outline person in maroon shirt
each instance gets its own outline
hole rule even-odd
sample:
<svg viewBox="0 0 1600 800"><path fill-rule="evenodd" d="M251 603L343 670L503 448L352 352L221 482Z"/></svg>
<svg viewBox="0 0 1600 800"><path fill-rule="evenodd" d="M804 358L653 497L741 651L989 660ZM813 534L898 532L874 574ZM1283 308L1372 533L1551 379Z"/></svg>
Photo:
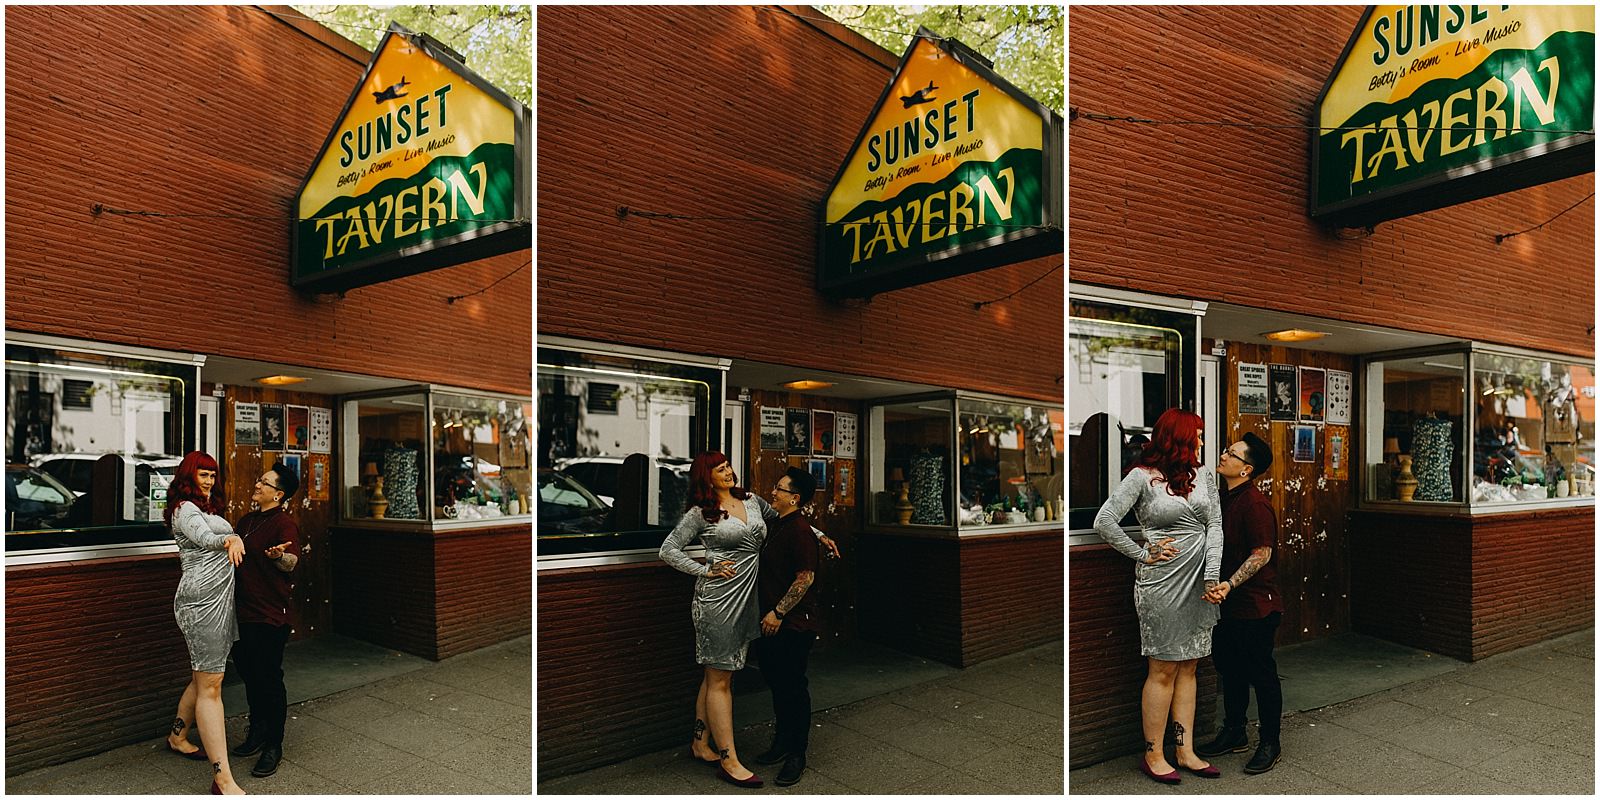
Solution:
<svg viewBox="0 0 1600 800"><path fill-rule="evenodd" d="M1195 752L1206 757L1248 750L1245 726L1250 690L1254 686L1260 718L1260 738L1256 752L1243 768L1245 773L1258 774L1270 770L1279 761L1282 695L1273 652L1275 635L1284 608L1271 558L1277 542L1277 522L1270 501L1254 486L1255 477L1268 471L1274 459L1270 447L1258 435L1248 432L1221 454L1216 473L1227 485L1221 496L1223 534L1222 574L1231 576L1206 594L1209 601L1222 604L1221 617L1214 630L1212 659L1223 686L1225 715L1222 728L1214 741L1197 747Z"/></svg>
<svg viewBox="0 0 1600 800"><path fill-rule="evenodd" d="M810 502L817 486L809 471L791 467L774 487L771 504L781 517L771 524L759 561L758 595L764 615L761 621L763 638L755 643L760 669L772 693L776 729L772 747L755 758L758 764L784 763L774 782L781 787L797 784L805 768L812 707L806 674L808 655L819 633L813 595L808 592L815 579L821 549L810 522L798 508Z"/></svg>
<svg viewBox="0 0 1600 800"><path fill-rule="evenodd" d="M241 757L261 753L251 775L264 778L275 773L281 760L287 701L282 668L283 652L290 633L291 576L300 553L298 526L282 506L298 490L298 475L286 468L279 467L266 471L256 482L252 496L259 509L243 516L234 528L245 542L245 558L238 567L236 595L239 638L232 651L233 660L245 684L250 715L246 740L229 752Z"/></svg>

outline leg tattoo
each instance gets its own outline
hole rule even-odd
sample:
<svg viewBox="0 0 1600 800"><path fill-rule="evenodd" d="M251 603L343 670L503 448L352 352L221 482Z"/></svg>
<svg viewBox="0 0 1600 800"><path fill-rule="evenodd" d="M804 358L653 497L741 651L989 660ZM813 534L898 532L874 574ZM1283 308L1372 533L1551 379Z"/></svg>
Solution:
<svg viewBox="0 0 1600 800"><path fill-rule="evenodd" d="M221 770L221 766L220 762L211 762L214 769L214 774L220 775Z"/></svg>
<svg viewBox="0 0 1600 800"><path fill-rule="evenodd" d="M1147 744L1146 752L1154 752L1154 742L1152 741L1146 740L1146 746Z"/></svg>
<svg viewBox="0 0 1600 800"><path fill-rule="evenodd" d="M727 748L722 748L717 751L719 755L719 760L726 760L729 756L729 752Z"/></svg>
<svg viewBox="0 0 1600 800"><path fill-rule="evenodd" d="M1175 744L1179 747L1183 747L1183 740L1184 728L1181 723L1174 723L1175 735Z"/></svg>
<svg viewBox="0 0 1600 800"><path fill-rule="evenodd" d="M702 739L707 728L705 721L697 718L695 721L693 732L693 738L698 741Z"/></svg>
<svg viewBox="0 0 1600 800"><path fill-rule="evenodd" d="M173 720L171 731L174 736L184 733L187 725L181 717L178 717Z"/></svg>

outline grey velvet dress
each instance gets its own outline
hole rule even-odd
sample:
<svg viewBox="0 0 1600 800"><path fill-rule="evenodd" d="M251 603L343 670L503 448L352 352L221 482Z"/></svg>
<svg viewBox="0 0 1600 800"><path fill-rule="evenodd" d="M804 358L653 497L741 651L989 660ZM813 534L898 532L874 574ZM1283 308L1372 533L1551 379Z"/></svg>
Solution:
<svg viewBox="0 0 1600 800"><path fill-rule="evenodd" d="M757 591L759 555L768 531L766 521L777 516L776 511L763 499L751 493L743 502L747 521L741 521L729 514L714 525L707 524L699 507L689 509L661 544L658 557L676 569L698 577L690 611L696 634L696 662L721 670L736 671L745 666L749 642L760 638ZM711 565L722 561L734 561L735 577L727 579L708 577ZM707 549L707 564L700 564L686 554L683 549L698 539Z"/></svg>
<svg viewBox="0 0 1600 800"><path fill-rule="evenodd" d="M1095 530L1112 548L1137 561L1133 594L1140 625L1142 655L1165 661L1186 661L1210 655L1213 627L1220 617L1220 607L1203 600L1205 581L1218 581L1223 544L1220 497L1214 473L1206 467L1199 468L1189 498L1168 494L1166 482L1150 483L1161 473L1137 466L1128 473L1101 508L1095 519ZM1132 508L1149 543L1171 539L1178 552L1175 558L1152 565L1142 564L1149 552L1126 534L1118 523Z"/></svg>
<svg viewBox="0 0 1600 800"><path fill-rule="evenodd" d="M228 522L222 517L202 512L191 502L182 502L173 515L172 528L179 552L182 574L174 601L175 618L188 646L193 672L224 673L227 659L233 643L239 638L235 606L235 573L226 551L225 538L234 532Z"/></svg>

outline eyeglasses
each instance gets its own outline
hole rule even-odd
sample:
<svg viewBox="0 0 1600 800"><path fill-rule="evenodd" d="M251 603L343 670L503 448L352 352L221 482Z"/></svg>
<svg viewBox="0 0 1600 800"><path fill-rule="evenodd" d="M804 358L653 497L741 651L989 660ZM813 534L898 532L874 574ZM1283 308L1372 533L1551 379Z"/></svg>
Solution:
<svg viewBox="0 0 1600 800"><path fill-rule="evenodd" d="M798 497L799 493L781 486L776 486L773 488L777 491L789 493L794 495Z"/></svg>
<svg viewBox="0 0 1600 800"><path fill-rule="evenodd" d="M1222 454L1223 457L1231 457L1248 466L1254 466L1249 460L1239 455L1231 450L1225 450Z"/></svg>
<svg viewBox="0 0 1600 800"><path fill-rule="evenodd" d="M264 479L257 479L256 485L264 485L269 487L275 490L282 491L280 487L269 482Z"/></svg>

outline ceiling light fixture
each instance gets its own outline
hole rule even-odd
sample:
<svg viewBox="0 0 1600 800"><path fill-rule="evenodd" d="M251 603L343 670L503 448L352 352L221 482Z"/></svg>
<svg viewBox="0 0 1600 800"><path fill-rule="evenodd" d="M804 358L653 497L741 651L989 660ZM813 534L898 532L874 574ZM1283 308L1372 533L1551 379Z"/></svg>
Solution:
<svg viewBox="0 0 1600 800"><path fill-rule="evenodd" d="M289 375L274 375L262 377L255 379L257 383L273 386L289 385L301 383L309 380L308 378Z"/></svg>
<svg viewBox="0 0 1600 800"><path fill-rule="evenodd" d="M831 387L835 385L834 383L814 380L797 380L782 384L783 387L795 391L803 391L821 389Z"/></svg>
<svg viewBox="0 0 1600 800"><path fill-rule="evenodd" d="M1265 338L1276 341L1293 342L1309 341L1326 337L1328 333L1301 329L1296 328L1271 332L1262 334Z"/></svg>

